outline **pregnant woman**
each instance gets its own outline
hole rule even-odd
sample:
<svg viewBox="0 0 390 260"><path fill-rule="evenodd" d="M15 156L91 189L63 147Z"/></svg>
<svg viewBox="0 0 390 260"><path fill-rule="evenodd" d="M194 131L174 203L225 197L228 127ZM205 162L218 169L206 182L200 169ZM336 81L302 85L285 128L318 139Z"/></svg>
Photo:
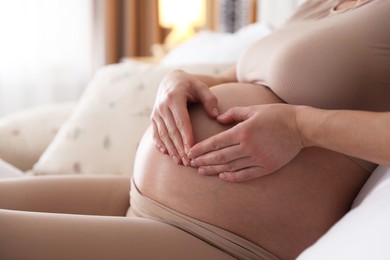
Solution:
<svg viewBox="0 0 390 260"><path fill-rule="evenodd" d="M285 26L255 44L243 54L234 69L216 77L188 74L182 71L175 71L167 75L161 83L152 117L153 125L145 134L139 147L130 192L130 208L128 201L128 178L104 178L46 177L0 182L0 242L0 256L9 259L65 259L75 257L86 259L233 259L294 259L306 248L312 244L349 210L352 202L376 165L370 161L390 164L389 156L370 153L378 142L377 137L389 138L380 125L390 126L389 113L370 113L361 111L389 111L390 77L390 34L388 29L390 1L385 0L336 1L309 1L301 7ZM377 124L372 130L374 137L358 145L368 126L361 126L362 131L356 131L363 120ZM127 218L24 212L18 210L104 215L129 216Z"/></svg>

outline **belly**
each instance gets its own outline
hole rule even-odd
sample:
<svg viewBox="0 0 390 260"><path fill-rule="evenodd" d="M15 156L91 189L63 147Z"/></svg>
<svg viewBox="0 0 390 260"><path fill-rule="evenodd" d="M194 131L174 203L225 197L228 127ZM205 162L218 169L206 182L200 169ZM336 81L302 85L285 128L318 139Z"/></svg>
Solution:
<svg viewBox="0 0 390 260"><path fill-rule="evenodd" d="M152 141L151 128L144 135L138 150L134 174L135 183L144 195L184 214L230 231L247 239L283 258L292 258L317 239L348 211L355 196L368 177L369 174L344 155L317 148L304 149L293 161L278 171L264 177L241 183L231 183L223 181L214 176L208 177L198 175L196 169L175 165L168 156L163 155L156 150ZM238 83L219 86L213 90L218 98L221 112L231 107L280 102L282 101L268 89L259 85L243 84ZM194 133L197 140L201 140L228 128L230 126L223 126L208 117L200 106L193 106L190 110Z"/></svg>

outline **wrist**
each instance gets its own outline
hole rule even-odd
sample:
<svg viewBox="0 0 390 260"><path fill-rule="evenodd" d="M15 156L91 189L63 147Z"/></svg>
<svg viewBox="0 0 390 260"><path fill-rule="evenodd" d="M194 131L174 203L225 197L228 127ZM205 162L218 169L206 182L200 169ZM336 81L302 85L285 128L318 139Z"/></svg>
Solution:
<svg viewBox="0 0 390 260"><path fill-rule="evenodd" d="M296 106L295 108L296 118L295 116L298 134L300 137L300 141L302 149L303 148L314 146L313 140L312 137L311 139L313 130L310 128L313 126L313 122L310 122L313 117L314 108L307 106Z"/></svg>

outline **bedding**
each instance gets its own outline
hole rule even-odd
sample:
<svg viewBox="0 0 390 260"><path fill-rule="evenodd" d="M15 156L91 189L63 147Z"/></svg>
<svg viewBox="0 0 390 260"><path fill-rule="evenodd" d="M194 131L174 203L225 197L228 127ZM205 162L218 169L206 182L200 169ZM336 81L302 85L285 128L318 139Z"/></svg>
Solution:
<svg viewBox="0 0 390 260"><path fill-rule="evenodd" d="M33 164L37 161L43 152L54 138L61 126L72 112L75 105L75 103L62 103L60 104L55 104L43 105L18 112L1 118L0 123L0 158L17 168L23 171L31 170Z"/></svg>
<svg viewBox="0 0 390 260"><path fill-rule="evenodd" d="M24 173L12 165L9 164L1 159L0 160L0 180L2 179L9 178L22 177Z"/></svg>
<svg viewBox="0 0 390 260"><path fill-rule="evenodd" d="M74 111L32 169L32 174L39 175L88 174L100 174L131 175L136 150L142 135L150 123L149 116L152 110L156 92L161 78L176 67L142 63L133 61L126 62L107 66L98 71L79 101ZM179 66L189 72L197 73L216 74L232 65L230 64L204 65L197 65Z"/></svg>
<svg viewBox="0 0 390 260"><path fill-rule="evenodd" d="M194 64L220 64L233 63L237 61L242 52L252 44L261 38L266 36L271 33L271 29L263 23L255 23L246 26L234 33L227 33L207 31L201 31L187 41L179 45L172 50L162 59L161 64L172 66Z"/></svg>
<svg viewBox="0 0 390 260"><path fill-rule="evenodd" d="M310 260L314 259L319 260L339 259L348 260L365 260L369 259L382 260L386 260L390 259L389 241L390 241L390 209L389 205L390 195L390 168L383 166L378 166L360 192L354 202L350 211L324 235L313 245L304 251L298 258L298 260Z"/></svg>

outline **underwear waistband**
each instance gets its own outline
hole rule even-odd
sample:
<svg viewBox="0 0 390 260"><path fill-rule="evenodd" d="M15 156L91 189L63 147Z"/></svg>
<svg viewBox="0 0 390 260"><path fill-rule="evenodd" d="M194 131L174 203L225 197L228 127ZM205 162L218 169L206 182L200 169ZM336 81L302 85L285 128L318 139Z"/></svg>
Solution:
<svg viewBox="0 0 390 260"><path fill-rule="evenodd" d="M195 219L176 211L157 202L141 194L134 182L132 179L131 184L132 185L130 194L131 202L131 206L127 215L138 217L150 218L156 220L166 223L181 229L222 250L239 259L252 259L275 260L278 258L259 246L243 238L223 229Z"/></svg>

